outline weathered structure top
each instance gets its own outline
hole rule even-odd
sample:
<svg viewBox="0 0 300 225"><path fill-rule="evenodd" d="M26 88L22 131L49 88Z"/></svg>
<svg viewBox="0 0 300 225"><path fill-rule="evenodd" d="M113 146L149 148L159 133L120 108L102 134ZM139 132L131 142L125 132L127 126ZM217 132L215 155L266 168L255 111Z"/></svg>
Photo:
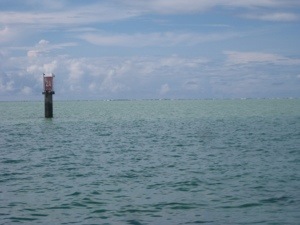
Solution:
<svg viewBox="0 0 300 225"><path fill-rule="evenodd" d="M48 93L54 94L54 85L53 78L56 76L52 73L45 75L44 73L43 76L44 90L43 94Z"/></svg>

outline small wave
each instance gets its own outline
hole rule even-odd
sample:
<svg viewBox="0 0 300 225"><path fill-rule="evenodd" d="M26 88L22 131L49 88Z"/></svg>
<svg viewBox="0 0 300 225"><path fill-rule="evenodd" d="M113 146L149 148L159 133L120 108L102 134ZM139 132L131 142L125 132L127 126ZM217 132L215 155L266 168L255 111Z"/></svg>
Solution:
<svg viewBox="0 0 300 225"><path fill-rule="evenodd" d="M93 200L89 198L83 198L83 203L89 205L93 205L102 206L107 204L107 203L94 200Z"/></svg>
<svg viewBox="0 0 300 225"><path fill-rule="evenodd" d="M108 211L105 209L97 209L99 210L95 210L91 213L104 213Z"/></svg>
<svg viewBox="0 0 300 225"><path fill-rule="evenodd" d="M50 210L55 209L71 209L71 208L69 204L61 204L63 205L53 206L46 209L52 209Z"/></svg>
<svg viewBox="0 0 300 225"><path fill-rule="evenodd" d="M136 220L127 220L127 223L131 225L141 225L144 224Z"/></svg>
<svg viewBox="0 0 300 225"><path fill-rule="evenodd" d="M259 203L245 203L247 204L243 204L239 206L237 207L239 208L245 208L254 207L261 206L261 204Z"/></svg>
<svg viewBox="0 0 300 225"><path fill-rule="evenodd" d="M22 163L26 161L22 159L5 159L7 160L3 160L2 163L9 164L13 164Z"/></svg>
<svg viewBox="0 0 300 225"><path fill-rule="evenodd" d="M81 194L81 192L76 192L78 191L74 192L66 196L77 196Z"/></svg>
<svg viewBox="0 0 300 225"><path fill-rule="evenodd" d="M169 203L162 203L154 205L155 208L158 209L168 208L176 210L181 209L185 210L186 209L194 209L199 207L199 205L197 204L187 203L171 202Z"/></svg>
<svg viewBox="0 0 300 225"><path fill-rule="evenodd" d="M260 206L263 204L257 203L244 203L246 204L236 205L227 205L220 207L223 208L247 208Z"/></svg>
<svg viewBox="0 0 300 225"><path fill-rule="evenodd" d="M35 214L31 214L31 216L38 217L44 217L48 216L48 214L34 213Z"/></svg>
<svg viewBox="0 0 300 225"><path fill-rule="evenodd" d="M25 217L10 217L9 219L13 222L17 222L32 221L37 220L37 218Z"/></svg>
<svg viewBox="0 0 300 225"><path fill-rule="evenodd" d="M282 196L280 197L273 197L261 200L259 201L262 203L266 204L271 203L286 202L290 200L290 198L286 196Z"/></svg>
<svg viewBox="0 0 300 225"><path fill-rule="evenodd" d="M88 206L85 204L83 204L79 202L72 202L72 206L77 207L84 207L84 208Z"/></svg>
<svg viewBox="0 0 300 225"><path fill-rule="evenodd" d="M214 221L209 221L201 220L198 220L194 221L185 223L188 224L205 224L214 223Z"/></svg>

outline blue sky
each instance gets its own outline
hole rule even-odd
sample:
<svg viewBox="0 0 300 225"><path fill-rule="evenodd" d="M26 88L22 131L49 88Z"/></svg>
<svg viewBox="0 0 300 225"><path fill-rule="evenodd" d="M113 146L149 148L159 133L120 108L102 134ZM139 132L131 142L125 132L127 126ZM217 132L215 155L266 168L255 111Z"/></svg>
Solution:
<svg viewBox="0 0 300 225"><path fill-rule="evenodd" d="M42 73L55 73L55 99L153 99L170 98L175 99L232 98L275 98L300 97L300 0L97 0L51 0L0 0L0 100L42 100Z"/></svg>

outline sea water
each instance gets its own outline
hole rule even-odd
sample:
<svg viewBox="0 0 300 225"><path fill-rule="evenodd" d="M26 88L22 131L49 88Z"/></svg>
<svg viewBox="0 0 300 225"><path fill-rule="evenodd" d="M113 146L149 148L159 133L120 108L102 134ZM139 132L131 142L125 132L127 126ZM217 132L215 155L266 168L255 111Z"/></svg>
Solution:
<svg viewBox="0 0 300 225"><path fill-rule="evenodd" d="M115 101L58 101L54 100L54 119L44 119L43 102L0 102L0 224L129 224L134 225L151 224L155 225L194 224L300 224L300 99L266 100L191 100Z"/></svg>

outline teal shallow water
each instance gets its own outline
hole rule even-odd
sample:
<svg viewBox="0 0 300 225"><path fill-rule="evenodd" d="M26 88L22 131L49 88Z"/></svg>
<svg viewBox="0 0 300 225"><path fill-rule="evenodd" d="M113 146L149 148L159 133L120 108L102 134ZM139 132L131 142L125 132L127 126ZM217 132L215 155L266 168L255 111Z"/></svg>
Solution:
<svg viewBox="0 0 300 225"><path fill-rule="evenodd" d="M0 102L0 224L24 223L29 224L200 224L300 224L300 100L204 100L182 101L88 101L54 102L54 119L43 119L43 102Z"/></svg>

